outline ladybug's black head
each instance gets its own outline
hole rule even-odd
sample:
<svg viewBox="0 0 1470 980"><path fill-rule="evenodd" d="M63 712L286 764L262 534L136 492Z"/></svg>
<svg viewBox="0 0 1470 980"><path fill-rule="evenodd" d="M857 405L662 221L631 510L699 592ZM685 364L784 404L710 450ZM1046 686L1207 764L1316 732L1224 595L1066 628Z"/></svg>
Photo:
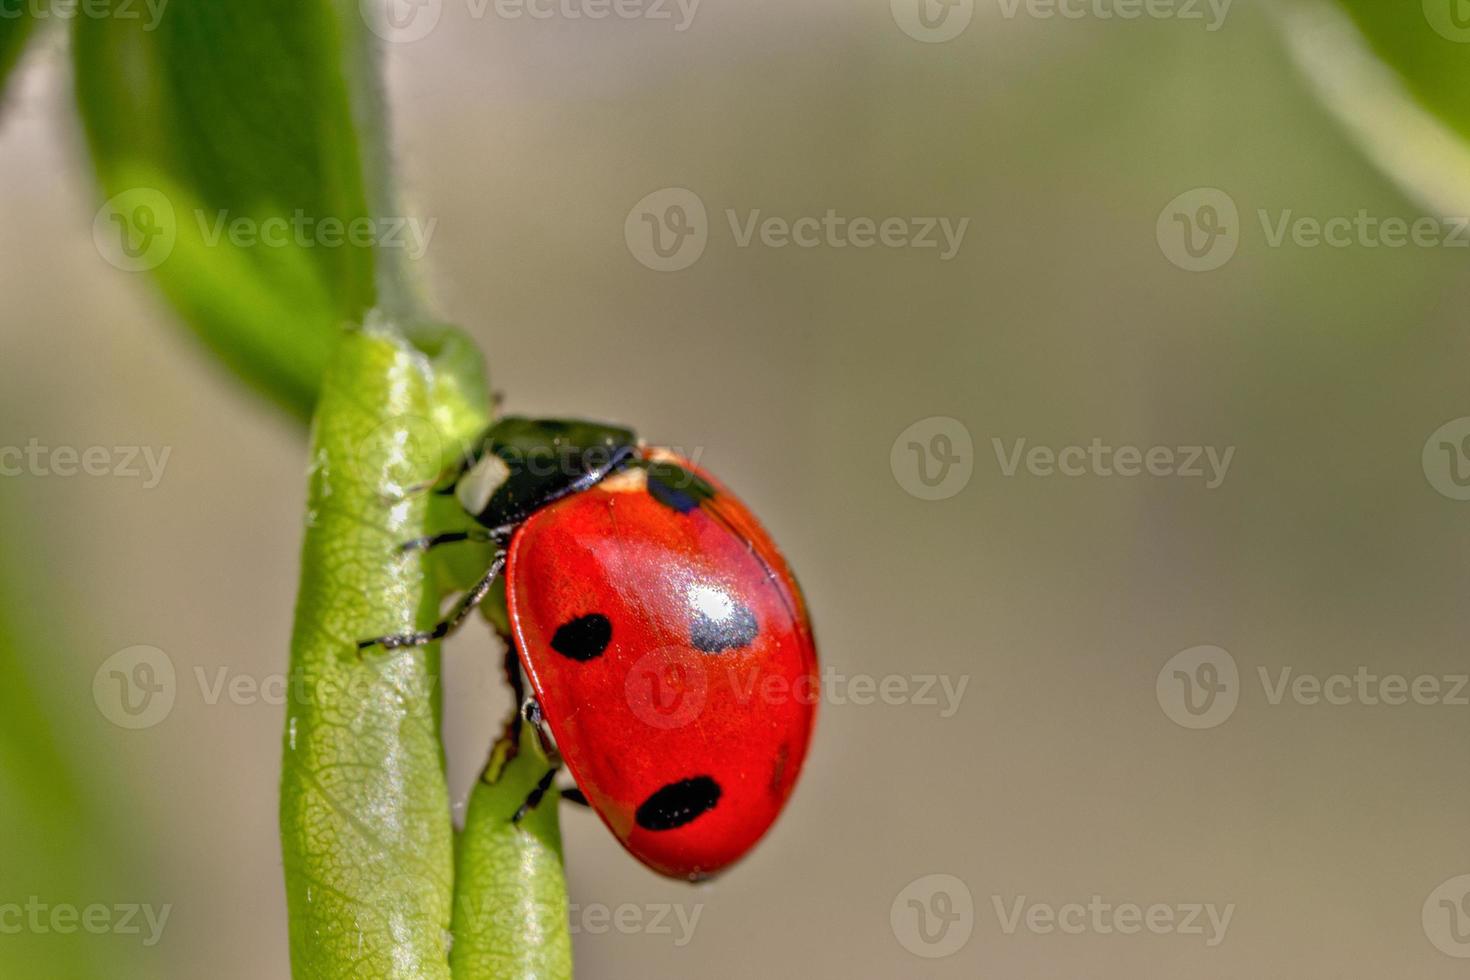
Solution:
<svg viewBox="0 0 1470 980"><path fill-rule="evenodd" d="M455 492L460 503L483 527L503 528L518 524L538 509L562 497L592 486L633 459L637 452L637 439L632 430L588 421L537 419L512 416L502 418L487 430L456 483Z"/></svg>

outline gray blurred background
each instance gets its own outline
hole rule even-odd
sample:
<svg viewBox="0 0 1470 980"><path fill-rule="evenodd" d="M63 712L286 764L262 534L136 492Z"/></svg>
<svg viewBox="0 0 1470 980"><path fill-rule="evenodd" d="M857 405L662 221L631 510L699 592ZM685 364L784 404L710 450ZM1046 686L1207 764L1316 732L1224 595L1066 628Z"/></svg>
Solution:
<svg viewBox="0 0 1470 980"><path fill-rule="evenodd" d="M570 810L564 820L578 977L1423 978L1464 976L1470 869L1470 706L1448 696L1466 667L1469 512L1426 439L1470 411L1467 252L1449 247L1272 247L1257 215L1420 217L1428 206L1383 176L1311 92L1270 9L1239 0L1215 32L1201 22L1039 19L981 0L963 34L943 44L910 37L884 2L703 0L691 20L510 19L445 0L442 22L422 40L389 45L397 156L414 213L438 221L423 266L444 314L480 340L508 411L617 419L692 452L761 514L803 579L829 673L816 741L796 796L768 840L722 880L696 888L658 879L626 856L592 815ZM170 452L162 479L27 474L0 480L4 556L24 669L43 687L96 824L44 819L0 848L1 903L57 888L67 901L172 905L158 943L111 935L102 948L160 977L285 978L289 967L275 811L283 708L266 696L209 696L220 677L267 683L286 669L307 461L300 433L198 352L147 281L103 262L90 237L97 201L73 117L61 35L33 48L12 85L0 135L1 446L141 446ZM739 246L725 214L970 219L961 249ZM496 642L476 623L447 647L446 722L453 792L462 801L505 708ZM1235 447L1220 485L1185 476L1007 475L995 448L1088 446ZM139 644L164 650L179 674L173 711L151 728L121 729L96 708L92 680L109 655ZM691 190L708 211L707 248L677 272L649 270L624 224L641 199L666 187ZM1219 188L1239 210L1234 258L1204 273L1183 270L1165 205L1196 188ZM1438 703L1332 705L1273 691L1284 670L1323 679L1360 670L1441 682ZM1190 729L1170 658L1205 644L1227 651L1223 712ZM76 869L28 866L25 853L75 835ZM1130 912L1067 912L1070 904L1137 905L1161 927L1122 934ZM1048 908L1081 929L1046 928Z"/></svg>

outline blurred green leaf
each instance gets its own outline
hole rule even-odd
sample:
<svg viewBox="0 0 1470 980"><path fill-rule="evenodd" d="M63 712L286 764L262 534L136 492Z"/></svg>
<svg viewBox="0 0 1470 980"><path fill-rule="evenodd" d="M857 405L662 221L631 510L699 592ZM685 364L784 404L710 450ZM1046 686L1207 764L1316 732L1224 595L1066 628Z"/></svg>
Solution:
<svg viewBox="0 0 1470 980"><path fill-rule="evenodd" d="M284 752L281 819L295 978L447 978L453 874L452 832L439 735L438 645L419 649L357 651L358 640L423 627L437 618L439 591L427 587L424 556L399 554L398 545L424 533L429 495L407 491L434 478L485 423L484 387L472 346L446 337L432 359L392 330L376 325L345 337L326 374L314 424L308 518L292 652L291 693Z"/></svg>
<svg viewBox="0 0 1470 980"><path fill-rule="evenodd" d="M1360 29L1370 46L1403 80L1420 103L1463 138L1470 139L1470 0L1406 0L1390 3L1379 0L1336 0Z"/></svg>
<svg viewBox="0 0 1470 980"><path fill-rule="evenodd" d="M465 828L459 843L451 961L456 980L571 980L572 968L569 915L558 814L560 796L554 785L517 826L510 819L550 768L550 763L530 725L521 724L517 738L503 737L494 748L487 771L472 792Z"/></svg>
<svg viewBox="0 0 1470 980"><path fill-rule="evenodd" d="M64 671L76 658L57 656L64 629L35 615L34 609L47 601L30 582L55 582L28 562L24 576L12 562L0 568L0 677L0 793L0 904L21 905L21 916L0 939L0 977L66 977L81 980L122 980L147 976L160 953L142 948L139 936L79 929L68 933L49 927L51 910L69 906L80 909L99 903L150 902L157 908L166 904L130 856L146 847L146 834L137 834L124 848L118 830L129 822L118 818L127 806L105 774L93 770L91 760L109 759L109 746L85 738L92 715L80 713L58 692L88 687ZM0 515L0 537L13 547L8 555L37 555L41 549L26 547L24 528ZM41 927L36 929L28 905L39 908ZM89 697L85 708L95 710Z"/></svg>
<svg viewBox="0 0 1470 980"><path fill-rule="evenodd" d="M131 271L152 271L169 299L203 340L236 372L302 417L309 415L324 368L344 325L360 322L375 300L373 235L345 233L365 226L370 211L361 146L359 131L347 76L359 74L365 46L355 4L325 0L252 0L251 4L203 0L171 0L156 18L77 17L73 44L78 102L103 194L108 198L94 230L109 262Z"/></svg>
<svg viewBox="0 0 1470 980"><path fill-rule="evenodd" d="M0 8L0 55L0 87L8 78L10 73L18 62L28 41L36 29L37 23L35 12L38 8L28 3Z"/></svg>
<svg viewBox="0 0 1470 980"><path fill-rule="evenodd" d="M1292 55L1316 94L1371 162L1421 207L1444 216L1463 215L1470 206L1470 46L1470 0L1428 0L1399 4L1382 4L1364 0L1285 0L1275 7Z"/></svg>

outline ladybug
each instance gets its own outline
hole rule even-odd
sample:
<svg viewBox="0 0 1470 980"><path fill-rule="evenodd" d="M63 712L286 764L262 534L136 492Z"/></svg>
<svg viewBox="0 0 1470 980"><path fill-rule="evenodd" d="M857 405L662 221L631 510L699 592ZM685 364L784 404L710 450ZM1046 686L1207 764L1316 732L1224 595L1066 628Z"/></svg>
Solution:
<svg viewBox="0 0 1470 980"><path fill-rule="evenodd" d="M773 824L792 791L813 734L818 658L802 591L774 542L743 503L706 472L670 451L644 446L630 430L598 423L506 417L490 428L438 492L452 493L479 528L420 539L404 547L424 550L457 541L482 540L496 546L491 566L445 620L429 631L362 641L361 648L418 646L450 634L483 599L503 572L512 643L534 696L525 706L526 717L544 724L579 793L629 852L657 873L692 880L707 878L741 859ZM551 783L552 771L526 804L534 806Z"/></svg>

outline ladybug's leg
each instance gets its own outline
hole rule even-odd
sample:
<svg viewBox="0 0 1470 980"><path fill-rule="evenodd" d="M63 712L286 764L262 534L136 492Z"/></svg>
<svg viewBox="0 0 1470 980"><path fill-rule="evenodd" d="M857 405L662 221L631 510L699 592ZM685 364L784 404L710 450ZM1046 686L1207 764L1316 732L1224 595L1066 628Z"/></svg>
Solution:
<svg viewBox="0 0 1470 980"><path fill-rule="evenodd" d="M519 825L524 818L541 803L545 795L553 785L556 776L560 769L560 764L555 764L538 782L528 795L526 799L516 811L511 818L513 824Z"/></svg>
<svg viewBox="0 0 1470 980"><path fill-rule="evenodd" d="M544 751L555 753L555 743L545 725L544 718L539 702L534 696L527 696L521 704L521 715L525 722L532 726Z"/></svg>
<svg viewBox="0 0 1470 980"><path fill-rule="evenodd" d="M417 538L404 543L399 548L400 553L419 552L427 552L445 544L468 541L487 543L495 539L492 533L482 528L473 530L449 532Z"/></svg>
<svg viewBox="0 0 1470 980"><path fill-rule="evenodd" d="M584 807L590 807L590 804L585 795L580 789L573 785L564 788L560 790L561 799L566 802Z"/></svg>
<svg viewBox="0 0 1470 980"><path fill-rule="evenodd" d="M432 629L427 631L379 637L358 642L358 649L363 650L376 645L388 650L427 645L452 633L485 598L506 563L506 554L502 552L497 555L483 577L459 600L451 614Z"/></svg>

